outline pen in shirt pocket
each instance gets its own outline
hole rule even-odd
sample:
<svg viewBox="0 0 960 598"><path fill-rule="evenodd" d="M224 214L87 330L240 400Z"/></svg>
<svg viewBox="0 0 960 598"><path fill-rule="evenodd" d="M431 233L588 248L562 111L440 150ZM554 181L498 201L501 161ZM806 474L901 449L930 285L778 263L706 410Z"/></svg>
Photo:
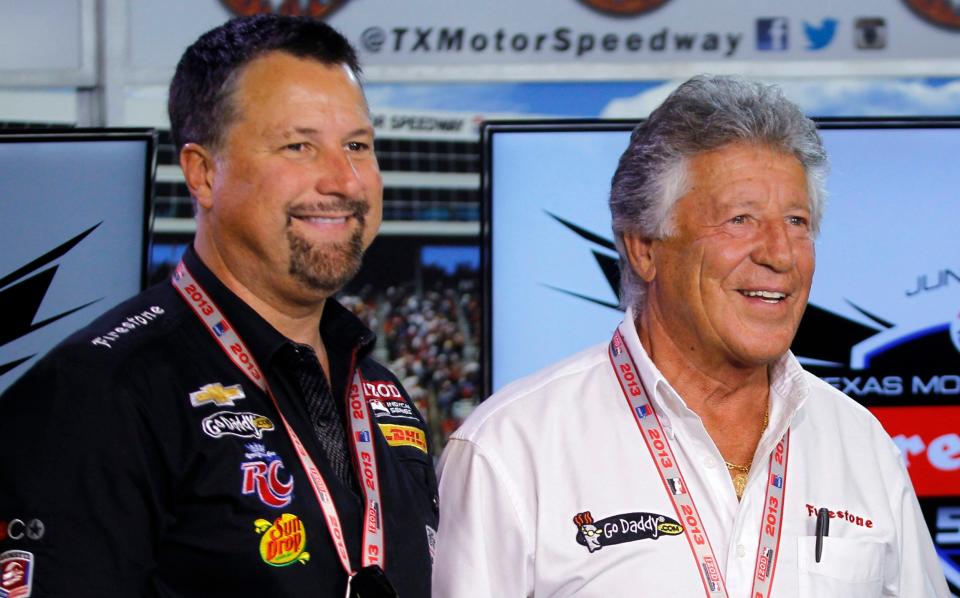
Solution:
<svg viewBox="0 0 960 598"><path fill-rule="evenodd" d="M817 513L816 528L815 555L816 562L819 563L821 559L823 546L823 539L828 536L829 530L829 513L827 508L820 508Z"/></svg>

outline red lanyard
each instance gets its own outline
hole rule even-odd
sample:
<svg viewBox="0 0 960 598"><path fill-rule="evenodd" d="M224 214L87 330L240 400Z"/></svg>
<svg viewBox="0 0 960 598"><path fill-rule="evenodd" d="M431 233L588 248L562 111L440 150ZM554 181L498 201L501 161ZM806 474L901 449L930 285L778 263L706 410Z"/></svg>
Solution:
<svg viewBox="0 0 960 598"><path fill-rule="evenodd" d="M618 329L609 346L608 353L614 370L669 497L684 528L684 532L690 546L708 598L727 597L727 592L721 571L698 512L668 440L634 361ZM789 429L771 452L765 500L751 594L750 598L769 598L780 541L786 480L786 470L789 442ZM682 482L671 486L680 490L672 491L668 480Z"/></svg>
<svg viewBox="0 0 960 598"><path fill-rule="evenodd" d="M322 475L284 415L274 394L269 387L262 371L249 350L210 297L190 273L185 264L181 261L174 272L172 283L234 364L256 385L271 398L304 469L326 521L328 530L344 569L351 578L356 572L351 565L340 521L332 496ZM362 470L361 487L365 497L361 558L363 567L374 565L384 566L384 538L382 522L380 487L370 417L359 371L355 368L349 392L349 410L351 444Z"/></svg>

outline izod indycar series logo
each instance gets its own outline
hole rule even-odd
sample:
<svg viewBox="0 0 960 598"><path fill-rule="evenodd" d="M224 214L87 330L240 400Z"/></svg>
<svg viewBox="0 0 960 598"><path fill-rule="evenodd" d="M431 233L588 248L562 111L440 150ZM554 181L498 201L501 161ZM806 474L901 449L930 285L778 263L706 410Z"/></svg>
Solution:
<svg viewBox="0 0 960 598"><path fill-rule="evenodd" d="M675 520L664 515L644 512L636 512L620 514L595 521L589 510L575 515L572 520L577 529L575 538L577 543L587 548L592 553L608 546L645 539L658 539L662 536L675 536L683 533L683 526Z"/></svg>
<svg viewBox="0 0 960 598"><path fill-rule="evenodd" d="M365 396L373 414L376 418L391 417L418 420L418 416L414 412L411 406L404 399L399 389L392 381L363 381L363 387Z"/></svg>
<svg viewBox="0 0 960 598"><path fill-rule="evenodd" d="M305 551L307 539L302 521L296 515L285 513L271 522L264 519L257 519L254 524L256 532L262 535L259 548L261 557L265 563L275 566L285 566L295 563L305 564L310 560L310 554Z"/></svg>
<svg viewBox="0 0 960 598"><path fill-rule="evenodd" d="M767 546L762 546L758 555L758 560L756 570L756 579L759 581L765 581L772 565L773 549Z"/></svg>

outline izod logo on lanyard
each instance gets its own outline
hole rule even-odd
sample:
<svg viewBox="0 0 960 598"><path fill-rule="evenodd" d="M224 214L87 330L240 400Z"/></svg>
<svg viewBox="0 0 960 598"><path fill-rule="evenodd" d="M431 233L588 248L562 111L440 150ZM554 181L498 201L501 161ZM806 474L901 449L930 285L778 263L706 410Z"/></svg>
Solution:
<svg viewBox="0 0 960 598"><path fill-rule="evenodd" d="M727 597L727 592L721 571L699 514L673 453L672 449L640 376L639 371L619 330L617 330L609 346L608 354L614 371L634 418L662 480L666 494L670 499L689 542L707 597ZM782 526L789 438L789 429L778 442L769 459L769 477L766 487L760 539L750 598L770 598Z"/></svg>

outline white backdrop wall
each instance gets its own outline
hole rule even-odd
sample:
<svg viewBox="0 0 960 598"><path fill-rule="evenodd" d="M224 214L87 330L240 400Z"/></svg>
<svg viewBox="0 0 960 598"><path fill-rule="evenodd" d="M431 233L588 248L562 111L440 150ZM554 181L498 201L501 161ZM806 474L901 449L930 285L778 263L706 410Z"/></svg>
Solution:
<svg viewBox="0 0 960 598"><path fill-rule="evenodd" d="M374 98L410 96L405 85L449 85L475 99L483 95L457 85L471 82L489 85L488 97L510 83L593 83L677 80L699 72L739 73L758 78L812 80L801 94L820 103L851 79L859 89L905 79L918 80L929 96L941 97L939 113L956 113L950 93L939 79L960 77L960 3L949 0L808 0L801 2L758 0L674 0L620 4L660 4L659 8L631 16L613 16L591 6L600 0L487 0L478 3L459 0L332 0L271 1L269 6L335 6L325 17L359 48L369 84L373 86L372 107L386 109L431 109L426 92L413 103L376 105ZM227 2L216 0L48 0L42 2L0 0L0 92L0 120L34 120L96 125L165 125L164 94L179 55L199 34L233 16ZM625 99L637 95L615 90L608 100L622 102L616 107L582 109L545 106L535 111L477 105L459 106L458 111L567 114L572 116L622 114ZM891 113L927 113L900 102L882 110ZM633 107L628 116L642 116Z"/></svg>

